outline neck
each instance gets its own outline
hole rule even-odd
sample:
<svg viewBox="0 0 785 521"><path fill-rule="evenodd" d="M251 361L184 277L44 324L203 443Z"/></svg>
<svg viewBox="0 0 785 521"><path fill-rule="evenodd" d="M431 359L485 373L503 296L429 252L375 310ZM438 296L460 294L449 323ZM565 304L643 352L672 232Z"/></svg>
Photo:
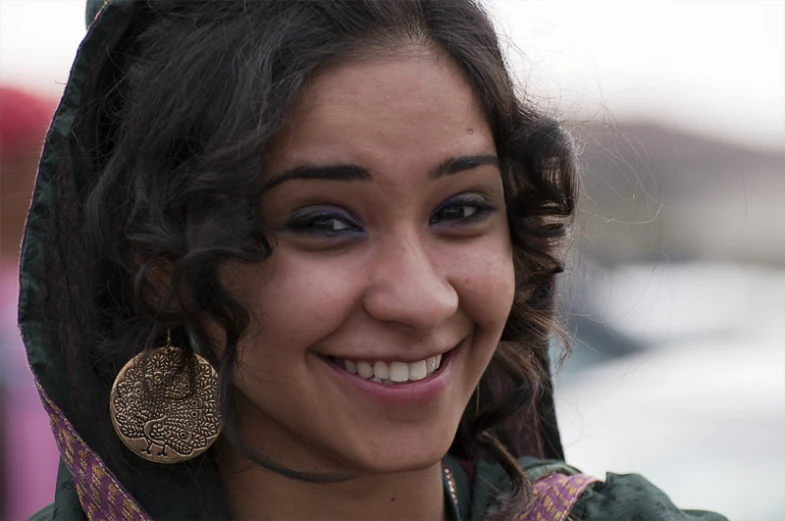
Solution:
<svg viewBox="0 0 785 521"><path fill-rule="evenodd" d="M247 462L235 451L225 446L218 467L234 521L256 520L322 520L409 521L413 520L442 521L446 516L441 464L436 464L425 469L384 475L367 474L339 483L316 484L286 478Z"/></svg>

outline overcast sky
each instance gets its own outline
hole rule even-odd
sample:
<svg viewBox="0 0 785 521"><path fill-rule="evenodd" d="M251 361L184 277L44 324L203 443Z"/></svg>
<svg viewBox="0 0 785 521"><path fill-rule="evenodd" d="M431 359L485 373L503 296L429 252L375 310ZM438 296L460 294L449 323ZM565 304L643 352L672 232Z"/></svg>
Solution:
<svg viewBox="0 0 785 521"><path fill-rule="evenodd" d="M631 116L653 120L754 146L785 150L785 1L623 1L499 0L488 3L508 43L509 53L525 86L568 119L624 119ZM76 48L84 32L83 1L61 0L0 0L0 78L4 83L23 84L42 92L59 95Z"/></svg>

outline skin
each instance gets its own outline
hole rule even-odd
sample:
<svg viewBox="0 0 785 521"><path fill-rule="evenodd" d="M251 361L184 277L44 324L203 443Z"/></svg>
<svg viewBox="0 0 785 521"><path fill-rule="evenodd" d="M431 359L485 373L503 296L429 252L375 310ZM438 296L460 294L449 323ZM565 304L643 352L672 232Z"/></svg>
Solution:
<svg viewBox="0 0 785 521"><path fill-rule="evenodd" d="M370 172L370 180L295 179L278 183L267 192L261 204L278 241L272 257L262 265L227 265L224 274L225 282L256 319L238 348L236 411L243 437L261 454L297 471L350 473L355 477L347 482L318 485L287 479L251 465L229 447L224 448L218 462L234 519L443 519L445 515L440 462L454 438L461 415L494 352L512 304L514 285L512 255L500 173L497 165L487 164L435 179L429 173L448 158L497 155L493 138L472 90L455 64L439 54L424 51L401 56L353 61L330 68L312 80L291 115L290 124L271 142L268 179L273 180L294 167L353 164ZM359 360L419 360L457 347L453 365L442 392L423 405L383 405L346 383L323 357L329 356Z"/></svg>

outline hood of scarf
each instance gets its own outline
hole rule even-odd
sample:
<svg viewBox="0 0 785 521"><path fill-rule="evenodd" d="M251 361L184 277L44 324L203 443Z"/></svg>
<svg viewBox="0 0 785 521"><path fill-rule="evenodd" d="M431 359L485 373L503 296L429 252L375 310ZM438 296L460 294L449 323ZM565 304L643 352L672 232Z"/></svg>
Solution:
<svg viewBox="0 0 785 521"><path fill-rule="evenodd" d="M48 270L46 250L52 228L55 191L54 175L71 177L76 186L85 186L87 174L61 161L69 148L78 137L75 131L75 119L80 107L95 100L100 94L96 79L105 68L114 66L110 54L132 31L138 29L137 2L133 0L87 0L86 18L87 32L77 52L65 90L47 135L41 158L22 248L20 271L19 323L32 371L35 375L43 404L51 418L52 429L62 456L52 517L57 520L87 519L92 520L228 520L229 516L218 474L210 453L186 462L174 465L161 465L134 458L115 463L110 467L99 455L105 452L95 418L74 403L63 368L67 366L60 346L47 335L45 323L57 324L57 306L48 301L44 281ZM546 392L530 415L534 429L526 429L526 454L537 457L563 460L549 380ZM540 362L549 374L549 361L541 358Z"/></svg>

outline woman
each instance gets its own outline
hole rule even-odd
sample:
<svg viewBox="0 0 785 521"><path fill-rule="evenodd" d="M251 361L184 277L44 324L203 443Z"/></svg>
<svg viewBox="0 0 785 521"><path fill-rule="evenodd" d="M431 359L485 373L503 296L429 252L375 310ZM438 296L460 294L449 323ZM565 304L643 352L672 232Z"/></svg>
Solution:
<svg viewBox="0 0 785 521"><path fill-rule="evenodd" d="M80 49L43 156L24 246L20 322L63 457L55 503L35 519L565 519L723 519L715 514L679 511L654 487L638 476L610 476L604 484L564 464L551 402L546 347L551 330L554 276L560 272L559 242L574 211L577 174L570 142L558 127L516 97L492 28L481 8L468 0L200 2L171 0L138 2L89 3L90 30Z"/></svg>

